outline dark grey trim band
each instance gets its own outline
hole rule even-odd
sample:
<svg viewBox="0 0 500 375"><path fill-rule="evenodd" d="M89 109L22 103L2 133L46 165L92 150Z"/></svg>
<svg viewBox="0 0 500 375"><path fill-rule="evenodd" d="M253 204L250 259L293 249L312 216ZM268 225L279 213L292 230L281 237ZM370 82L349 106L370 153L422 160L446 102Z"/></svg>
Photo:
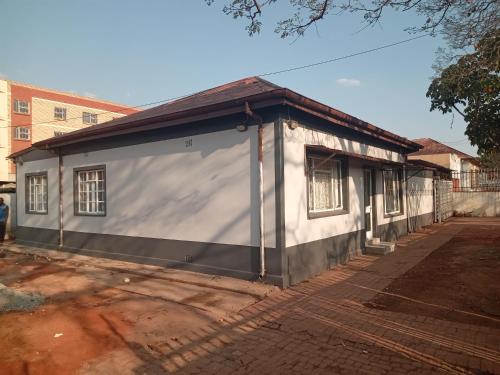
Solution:
<svg viewBox="0 0 500 375"><path fill-rule="evenodd" d="M314 276L339 264L344 264L354 256L360 254L363 247L364 239L364 230L360 230L352 232L338 235L327 238L297 245L286 248L286 256L288 257L289 269L288 269L290 284L295 284Z"/></svg>
<svg viewBox="0 0 500 375"><path fill-rule="evenodd" d="M289 286L288 271L288 259L285 254L286 241L285 222L285 206L284 171L284 148L283 125L281 115L274 121L274 128L275 168L275 196L276 222L275 226L276 230L276 247L280 253L281 272L283 287Z"/></svg>
<svg viewBox="0 0 500 375"><path fill-rule="evenodd" d="M256 280L259 275L259 247L162 239L104 234L64 231L65 244L60 250L78 254L128 261L138 263L155 265L212 274L222 275L250 280ZM17 243L37 247L52 249L57 249L58 243L58 230L27 227L18 227L16 232L17 238ZM281 275L271 274L265 279L276 285L283 286ZM275 253L276 248L266 248L266 252Z"/></svg>

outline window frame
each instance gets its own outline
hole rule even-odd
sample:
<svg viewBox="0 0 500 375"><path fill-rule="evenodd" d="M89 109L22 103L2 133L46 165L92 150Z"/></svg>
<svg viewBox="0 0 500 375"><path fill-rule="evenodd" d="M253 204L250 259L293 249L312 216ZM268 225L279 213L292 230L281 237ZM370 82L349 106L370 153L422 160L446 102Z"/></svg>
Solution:
<svg viewBox="0 0 500 375"><path fill-rule="evenodd" d="M64 135L68 132L56 131L58 130L54 131L54 137L59 137ZM61 134L56 134L56 133L60 133Z"/></svg>
<svg viewBox="0 0 500 375"><path fill-rule="evenodd" d="M30 115L31 113L30 102L29 100L21 99L14 99L13 108L13 112L17 114L24 115ZM27 112L24 112L19 109L19 103L26 103L26 108Z"/></svg>
<svg viewBox="0 0 500 375"><path fill-rule="evenodd" d="M349 175L348 158L341 155L331 156L331 154L325 154L317 152L313 152L306 149L305 167L306 181L307 209L308 219L312 219L333 216L349 214L349 194L348 189ZM315 172L323 173L331 170L333 209L317 210L314 209L314 199L311 195L311 185L315 178ZM313 160L327 161L329 163L333 162L338 163L336 169L321 169L321 167L315 169L312 165ZM337 202L336 197L340 192L340 205L336 206ZM336 170L340 175L340 179L335 177Z"/></svg>
<svg viewBox="0 0 500 375"><path fill-rule="evenodd" d="M66 121L67 119L67 108L63 107L54 106L54 119L57 120L62 121ZM60 110L62 114L62 117L58 117L57 115L57 111Z"/></svg>
<svg viewBox="0 0 500 375"><path fill-rule="evenodd" d="M382 171L382 186L383 200L384 218L399 216L404 214L403 189L403 183L402 168L383 168ZM397 187L393 186L393 188L396 193L396 190L398 195L397 199L398 205L398 210L393 211L389 212L387 210L387 204L385 176L387 172L391 172L397 179L392 181L394 186L395 180L399 183Z"/></svg>
<svg viewBox="0 0 500 375"><path fill-rule="evenodd" d="M98 123L98 118L96 113L88 112L84 111L83 113L82 111L82 123L88 125L97 125ZM94 118L95 116L95 122L94 122L90 119ZM89 120L86 120L86 118L88 115Z"/></svg>
<svg viewBox="0 0 500 375"><path fill-rule="evenodd" d="M81 167L73 168L73 188L74 210L74 216L82 216L99 217L103 217L107 215L107 194L106 177L107 179L106 170L106 164L100 165L93 165ZM80 195L79 174L82 172L90 172L95 170L95 172L102 171L103 173L103 197L104 211L102 212L90 213L92 212L80 212ZM98 201L95 202L98 204Z"/></svg>
<svg viewBox="0 0 500 375"><path fill-rule="evenodd" d="M26 126L15 126L14 129L14 138L15 140L24 141L30 141L31 139L31 128ZM22 129L27 130L27 138L23 138L19 136L21 128Z"/></svg>
<svg viewBox="0 0 500 375"><path fill-rule="evenodd" d="M48 171L42 171L38 172L25 173L25 214L44 215L48 215L49 210L48 199L49 192L48 175ZM45 177L45 202L46 211L40 211L30 209L31 203L30 199L31 195L31 191L30 180L35 177Z"/></svg>

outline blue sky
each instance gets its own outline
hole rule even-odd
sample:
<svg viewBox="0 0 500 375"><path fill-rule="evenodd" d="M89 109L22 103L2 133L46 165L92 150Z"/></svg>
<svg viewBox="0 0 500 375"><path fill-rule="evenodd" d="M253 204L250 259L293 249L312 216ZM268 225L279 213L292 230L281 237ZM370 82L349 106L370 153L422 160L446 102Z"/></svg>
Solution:
<svg viewBox="0 0 500 375"><path fill-rule="evenodd" d="M202 0L106 0L54 1L0 0L3 30L0 34L0 74L9 79L133 105L179 96L245 77L333 58L369 49L412 37L404 29L408 26L418 25L421 20L413 14L387 13L381 25L358 32L362 28L361 17L354 15L330 16L308 32L306 36L295 41L282 39L273 32L276 20L288 14L287 1L282 0L265 12L263 33L252 38L246 34L244 21L225 16L221 10L225 0L218 0L210 7ZM274 82L408 138L431 137L474 155L475 151L464 136L465 124L457 115L451 128L452 116L429 111L430 104L425 94L433 73L432 66L437 48L443 44L440 39L427 37L396 47L309 69L265 77Z"/></svg>

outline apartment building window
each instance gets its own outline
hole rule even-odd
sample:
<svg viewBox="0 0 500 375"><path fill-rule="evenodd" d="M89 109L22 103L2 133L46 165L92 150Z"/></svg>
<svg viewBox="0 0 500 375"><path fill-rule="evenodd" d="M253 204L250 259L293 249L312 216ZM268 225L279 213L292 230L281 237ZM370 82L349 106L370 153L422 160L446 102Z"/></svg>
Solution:
<svg viewBox="0 0 500 375"><path fill-rule="evenodd" d="M75 215L102 216L106 216L106 201L105 178L105 165L96 166L74 169L74 188L75 210Z"/></svg>
<svg viewBox="0 0 500 375"><path fill-rule="evenodd" d="M62 107L54 107L54 119L59 120L66 120L66 108Z"/></svg>
<svg viewBox="0 0 500 375"><path fill-rule="evenodd" d="M54 137L62 136L62 135L66 134L66 132L58 131L54 131Z"/></svg>
<svg viewBox="0 0 500 375"><path fill-rule="evenodd" d="M385 215L397 215L402 213L402 189L401 182L402 178L402 173L400 169L387 169L383 171L383 176L384 210Z"/></svg>
<svg viewBox="0 0 500 375"><path fill-rule="evenodd" d="M28 114L30 113L30 109L29 102L26 100L15 99L14 102L14 111L15 113L24 114Z"/></svg>
<svg viewBox="0 0 500 375"><path fill-rule="evenodd" d="M97 120L97 114L87 112L83 112L83 123L85 124L89 124L93 125L98 123Z"/></svg>
<svg viewBox="0 0 500 375"><path fill-rule="evenodd" d="M347 160L342 158L334 158L327 156L311 154L307 155L308 179L308 213L310 218L325 216L341 213L345 213L347 208Z"/></svg>
<svg viewBox="0 0 500 375"><path fill-rule="evenodd" d="M42 172L38 173L26 174L26 185L25 189L26 193L25 197L26 207L26 213L37 214L47 214L48 209L47 172Z"/></svg>
<svg viewBox="0 0 500 375"><path fill-rule="evenodd" d="M15 127L15 139L20 140L30 140L30 128L26 127Z"/></svg>

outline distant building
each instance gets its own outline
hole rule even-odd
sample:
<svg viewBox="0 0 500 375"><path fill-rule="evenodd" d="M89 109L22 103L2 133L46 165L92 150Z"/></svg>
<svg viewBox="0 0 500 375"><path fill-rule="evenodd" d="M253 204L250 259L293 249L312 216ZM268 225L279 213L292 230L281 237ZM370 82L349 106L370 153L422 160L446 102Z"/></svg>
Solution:
<svg viewBox="0 0 500 375"><path fill-rule="evenodd" d="M105 101L52 90L6 80L0 80L0 182L4 183L15 181L16 172L14 163L6 159L9 154L20 151L29 147L34 143L92 125L98 124L134 113L139 111L130 107Z"/></svg>
<svg viewBox="0 0 500 375"><path fill-rule="evenodd" d="M421 149L408 155L408 160L422 160L439 165L457 172L465 172L478 169L480 164L473 156L469 155L430 138L421 138L413 140L413 141L423 146Z"/></svg>

